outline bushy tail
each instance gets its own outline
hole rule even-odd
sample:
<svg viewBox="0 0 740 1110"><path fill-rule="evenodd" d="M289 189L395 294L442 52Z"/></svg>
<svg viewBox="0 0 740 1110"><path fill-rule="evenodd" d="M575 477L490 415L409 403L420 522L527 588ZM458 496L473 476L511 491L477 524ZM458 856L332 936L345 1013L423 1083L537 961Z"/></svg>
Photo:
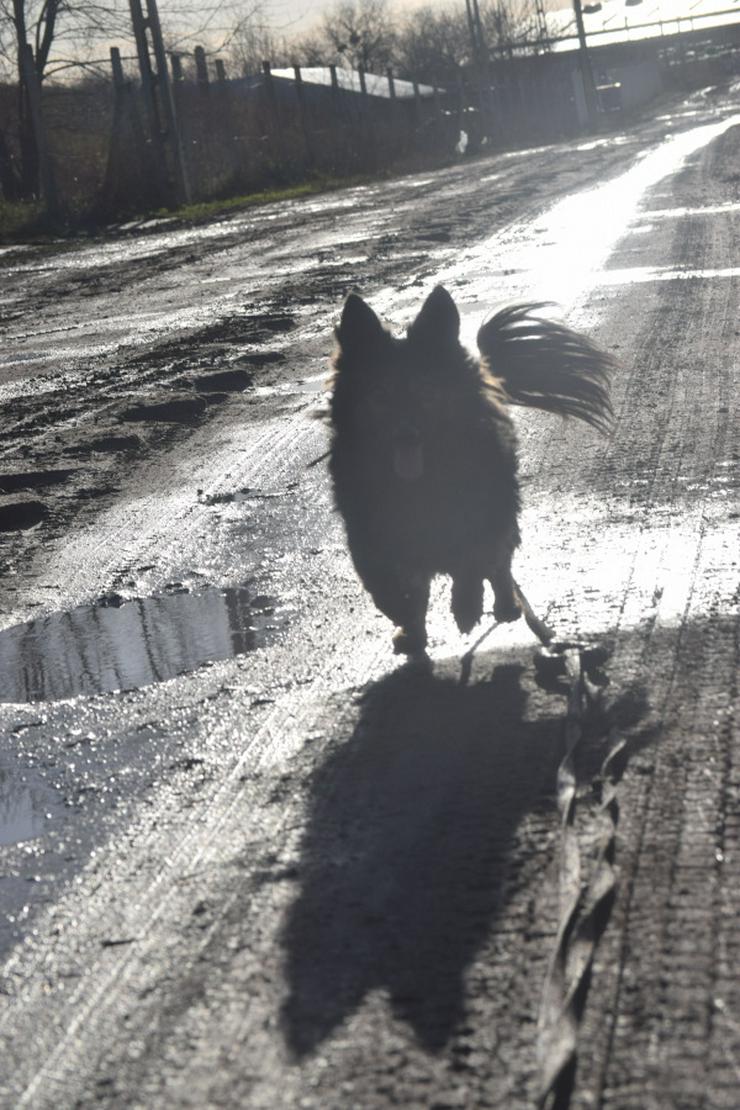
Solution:
<svg viewBox="0 0 740 1110"><path fill-rule="evenodd" d="M477 338L478 346L492 374L501 380L512 403L576 417L604 432L609 430L613 414L609 396L609 378L617 363L612 357L598 348L590 339L561 324L543 318L536 313L545 306L542 302L510 306L498 312L480 328Z"/></svg>

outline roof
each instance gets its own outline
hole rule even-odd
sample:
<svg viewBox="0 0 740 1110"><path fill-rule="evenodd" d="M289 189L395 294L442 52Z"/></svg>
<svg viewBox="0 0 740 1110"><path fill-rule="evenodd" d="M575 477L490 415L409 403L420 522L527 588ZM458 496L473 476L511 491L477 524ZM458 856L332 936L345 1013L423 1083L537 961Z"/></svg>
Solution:
<svg viewBox="0 0 740 1110"><path fill-rule="evenodd" d="M301 66L300 72L303 83L330 87L332 83L331 66ZM358 93L362 92L360 71L337 67L336 72L338 87L346 91ZM366 73L365 78L367 95L389 99L391 95L388 77ZM413 82L394 77L393 82L395 96L399 99L411 99L415 94ZM295 73L293 68L284 68L271 70L273 78L295 81ZM419 84L418 88L420 97L428 97L435 95L433 86Z"/></svg>

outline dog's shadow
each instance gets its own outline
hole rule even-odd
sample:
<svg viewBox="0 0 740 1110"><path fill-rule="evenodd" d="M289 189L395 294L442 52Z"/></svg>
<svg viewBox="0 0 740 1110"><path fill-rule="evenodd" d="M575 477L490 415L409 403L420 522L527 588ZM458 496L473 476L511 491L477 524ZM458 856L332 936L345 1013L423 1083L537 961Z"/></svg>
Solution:
<svg viewBox="0 0 740 1110"><path fill-rule="evenodd" d="M421 1043L432 1052L443 1048L464 1012L464 975L502 906L513 838L524 815L552 792L557 763L562 751L562 705L553 706L553 717L528 721L521 665L491 661L488 680L462 686L458 671L446 678L405 666L372 686L364 696L359 719L350 738L332 749L314 776L299 872L302 888L289 912L283 935L289 993L281 1014L288 1047L299 1057L317 1046L376 989L385 992L395 1013L410 1024Z"/></svg>

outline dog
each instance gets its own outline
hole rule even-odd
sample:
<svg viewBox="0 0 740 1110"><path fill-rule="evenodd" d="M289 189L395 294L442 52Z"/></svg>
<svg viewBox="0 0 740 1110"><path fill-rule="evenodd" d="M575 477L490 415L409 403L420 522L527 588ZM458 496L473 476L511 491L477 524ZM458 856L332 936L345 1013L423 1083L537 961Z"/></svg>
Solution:
<svg viewBox="0 0 740 1110"><path fill-rule="evenodd" d="M329 465L336 506L343 517L350 554L359 577L379 610L394 623L393 650L411 656L424 653L430 585L436 574L452 577L452 612L460 632L469 633L482 617L484 581L493 585L495 621L510 622L519 618L526 605L512 576L511 559L520 541L516 435L508 407L514 403L578 418L606 433L612 418L608 383L616 362L588 338L539 315L544 304L519 304L502 309L482 325L476 338L481 358L473 358L461 344L459 311L447 290L437 285L402 338L394 338L363 298L353 292L346 300L337 330L329 410L331 430Z"/></svg>

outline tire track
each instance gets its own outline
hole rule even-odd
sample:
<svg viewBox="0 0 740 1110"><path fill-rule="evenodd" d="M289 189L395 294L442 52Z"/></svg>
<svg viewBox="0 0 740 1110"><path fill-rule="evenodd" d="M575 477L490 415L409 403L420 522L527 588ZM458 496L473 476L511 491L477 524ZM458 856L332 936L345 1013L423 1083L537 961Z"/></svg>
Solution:
<svg viewBox="0 0 740 1110"><path fill-rule="evenodd" d="M616 649L614 674L627 673L637 664L650 677L651 697L659 737L652 760L640 755L623 785L622 868L626 876L597 973L601 985L588 1004L584 1036L597 1060L587 1060L574 1107L669 1107L701 1105L714 1081L702 1066L709 1034L706 1021L696 1026L695 1017L708 1010L716 958L700 945L701 917L713 933L711 908L717 899L712 811L723 791L712 770L719 756L711 741L689 758L683 748L703 733L706 710L700 707L726 689L735 657L733 648L719 666L722 651L727 651L727 564L717 557L727 533L721 505L700 500L716 490L717 464L727 457L727 418L722 401L728 387L729 360L721 359L718 376L695 372L698 335L725 336L732 317L733 282L699 285L701 309L677 287L671 309L673 327L662 320L659 334L676 338L662 354L664 393L660 403L675 414L672 426L659 417L662 434L647 433L633 432L633 444L652 440L662 448L652 459L656 474L645 508L662 502L679 507L687 523L696 521L693 563L688 577L667 548L656 570L655 591L679 571L683 582L668 610L676 613L681 592L685 591L684 611L674 630L660 620L661 600L637 661ZM695 259L697 251L709 250L713 261L721 262L731 240L706 220L677 230L674 245L680 256ZM678 193L700 173L705 181L718 149L731 144L729 136L703 155L699 170L688 169L675 185ZM691 937L696 950L682 962L678 958L684 937ZM645 345L650 352L656 330L651 321L645 328ZM718 641L714 651L706 652L708 637ZM681 355L674 364L670 353L680 345ZM659 972L654 961L658 952L665 962ZM713 233L708 245L704 234L708 225ZM605 1044L604 1025L611 1031ZM699 876L708 876L705 890Z"/></svg>

